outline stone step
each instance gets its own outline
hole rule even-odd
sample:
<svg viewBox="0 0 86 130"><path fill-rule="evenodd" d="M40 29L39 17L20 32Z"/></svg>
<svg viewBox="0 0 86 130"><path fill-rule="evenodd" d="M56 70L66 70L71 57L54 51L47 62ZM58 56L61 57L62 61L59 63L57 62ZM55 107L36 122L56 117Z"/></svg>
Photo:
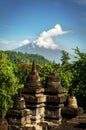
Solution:
<svg viewBox="0 0 86 130"><path fill-rule="evenodd" d="M63 123L56 128L51 130L86 130L86 114L82 114L84 115L77 116L76 118L71 119L64 123Z"/></svg>

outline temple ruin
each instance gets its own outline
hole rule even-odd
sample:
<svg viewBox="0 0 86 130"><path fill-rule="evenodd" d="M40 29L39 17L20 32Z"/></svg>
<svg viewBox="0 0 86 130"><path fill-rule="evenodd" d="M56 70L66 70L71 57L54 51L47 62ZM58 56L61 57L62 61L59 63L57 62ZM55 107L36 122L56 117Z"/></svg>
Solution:
<svg viewBox="0 0 86 130"><path fill-rule="evenodd" d="M61 86L58 74L52 73L47 76L46 80L46 84L44 88L42 86L39 74L37 71L35 62L33 62L32 67L31 73L29 75L27 79L27 81L24 88L22 92L20 90L18 95L14 97L14 107L10 110L9 111L7 115L9 127L9 130L52 130L60 124L61 124L62 120L61 110L62 110L64 106L64 102L66 101L66 91Z"/></svg>

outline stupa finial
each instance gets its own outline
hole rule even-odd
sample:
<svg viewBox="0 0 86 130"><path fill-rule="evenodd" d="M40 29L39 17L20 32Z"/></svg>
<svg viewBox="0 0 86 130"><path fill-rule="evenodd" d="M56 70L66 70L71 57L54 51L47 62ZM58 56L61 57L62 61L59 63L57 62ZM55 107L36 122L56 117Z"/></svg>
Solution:
<svg viewBox="0 0 86 130"><path fill-rule="evenodd" d="M33 59L32 68L32 72L37 72L36 67L36 63Z"/></svg>

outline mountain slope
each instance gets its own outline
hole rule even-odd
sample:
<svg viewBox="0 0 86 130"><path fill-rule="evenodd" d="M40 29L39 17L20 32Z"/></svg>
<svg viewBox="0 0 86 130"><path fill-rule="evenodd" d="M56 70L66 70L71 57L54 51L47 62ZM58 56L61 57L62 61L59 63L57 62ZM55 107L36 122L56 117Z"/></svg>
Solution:
<svg viewBox="0 0 86 130"><path fill-rule="evenodd" d="M38 54L43 56L51 61L54 61L59 62L61 58L61 54L62 56L61 51L62 50L58 49L54 50L48 49L42 47L36 46L38 45L34 45L31 43L28 44L23 46L15 49L15 51L20 52L31 54Z"/></svg>

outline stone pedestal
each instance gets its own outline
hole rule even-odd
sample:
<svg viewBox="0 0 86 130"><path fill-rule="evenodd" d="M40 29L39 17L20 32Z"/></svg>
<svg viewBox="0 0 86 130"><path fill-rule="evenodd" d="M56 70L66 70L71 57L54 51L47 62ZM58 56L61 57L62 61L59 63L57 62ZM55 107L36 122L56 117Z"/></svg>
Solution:
<svg viewBox="0 0 86 130"><path fill-rule="evenodd" d="M75 94L73 94L69 96L67 100L67 104L64 108L63 106L62 113L63 118L68 119L75 117L79 115L83 114L83 108L82 107L78 107L77 100L75 96L73 95Z"/></svg>
<svg viewBox="0 0 86 130"><path fill-rule="evenodd" d="M74 108L63 107L62 110L62 115L64 119L68 119L73 118L75 117L83 114L83 108L82 107Z"/></svg>
<svg viewBox="0 0 86 130"><path fill-rule="evenodd" d="M62 89L60 83L58 75L54 73L50 74L47 78L46 83L45 96L46 94L46 100L45 115L45 120L49 122L51 125L51 121L53 123L52 127L55 123L55 125L61 124L62 117L61 116L61 109L64 105L62 104L65 102L66 98L66 94L65 90Z"/></svg>
<svg viewBox="0 0 86 130"><path fill-rule="evenodd" d="M18 97L16 96L14 103L14 108L9 110L8 114L7 112L7 117L9 125L9 130L23 130L22 127L23 129L26 125L31 123L31 119L30 121L31 115L31 111L28 109L26 109L25 104L24 98L22 97Z"/></svg>
<svg viewBox="0 0 86 130"><path fill-rule="evenodd" d="M21 110L13 110L13 109L9 111L8 114L8 121L9 125L14 125L21 126L25 126L26 124L30 124L31 123L30 119L31 115L30 117L31 113L31 111L27 109Z"/></svg>
<svg viewBox="0 0 86 130"><path fill-rule="evenodd" d="M29 89L28 93L25 93L25 90L23 96L24 96L26 103L26 108L30 109L32 112L31 122L34 123L39 123L44 120L44 110L45 106L44 101L45 103L46 98L43 94L43 92L44 90L40 88L41 89L36 89L36 90L32 88L29 88Z"/></svg>

